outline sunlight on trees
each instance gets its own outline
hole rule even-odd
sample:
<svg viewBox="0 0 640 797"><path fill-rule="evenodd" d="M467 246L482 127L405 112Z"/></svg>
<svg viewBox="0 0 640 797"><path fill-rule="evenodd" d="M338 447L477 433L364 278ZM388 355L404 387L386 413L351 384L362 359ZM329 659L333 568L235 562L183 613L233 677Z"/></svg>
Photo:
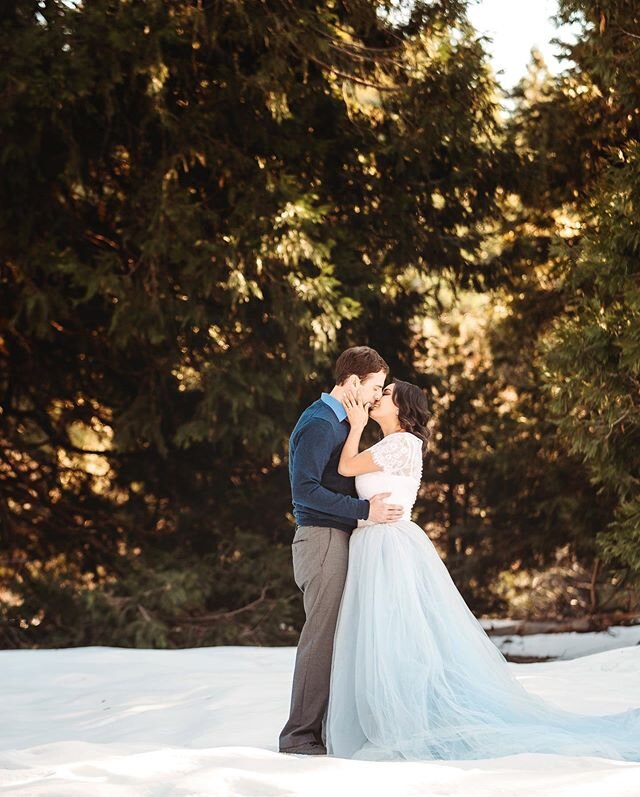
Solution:
<svg viewBox="0 0 640 797"><path fill-rule="evenodd" d="M553 78L538 53L506 108L463 2L307 4L295 16L280 2L129 4L51 2L39 8L21 0L0 24L4 117L0 287L0 500L2 640L6 646L101 644L156 646L293 643L301 616L289 570L290 515L286 440L300 410L332 382L331 363L343 347L364 341L381 350L396 376L419 383L431 396L435 432L416 513L474 611L550 615L637 611L640 573L638 471L638 184L638 18L630 3L561 0L560 17L583 22L584 34L570 48L575 67Z"/></svg>

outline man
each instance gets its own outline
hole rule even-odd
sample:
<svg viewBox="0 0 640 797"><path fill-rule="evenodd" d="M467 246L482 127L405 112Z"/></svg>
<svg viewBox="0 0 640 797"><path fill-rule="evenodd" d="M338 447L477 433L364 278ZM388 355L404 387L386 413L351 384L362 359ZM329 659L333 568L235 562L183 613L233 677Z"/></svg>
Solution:
<svg viewBox="0 0 640 797"><path fill-rule="evenodd" d="M394 522L402 517L402 507L383 502L391 493L379 493L369 501L356 498L355 479L339 475L337 468L342 447L349 431L346 411L342 402L346 396L358 393L366 406L379 402L389 369L382 357L367 345L349 348L338 357L335 369L335 386L329 394L325 393L302 413L289 439L289 469L296 529L292 545L294 578L303 595L306 619L301 633L296 656L289 718L280 735L279 748L281 752L317 755L325 754L324 725L328 702L333 640L347 570L349 538L359 519L368 519L377 523Z"/></svg>

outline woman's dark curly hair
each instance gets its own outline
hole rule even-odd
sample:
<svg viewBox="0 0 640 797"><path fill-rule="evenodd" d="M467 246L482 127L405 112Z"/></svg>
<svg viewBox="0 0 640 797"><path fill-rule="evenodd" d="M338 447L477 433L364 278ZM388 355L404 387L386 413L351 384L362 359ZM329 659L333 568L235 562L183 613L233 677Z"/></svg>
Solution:
<svg viewBox="0 0 640 797"><path fill-rule="evenodd" d="M399 422L403 430L414 434L422 441L423 449L423 455L426 454L431 433L426 425L431 417L426 396L419 387L411 383L393 378L394 387L392 398L399 411Z"/></svg>

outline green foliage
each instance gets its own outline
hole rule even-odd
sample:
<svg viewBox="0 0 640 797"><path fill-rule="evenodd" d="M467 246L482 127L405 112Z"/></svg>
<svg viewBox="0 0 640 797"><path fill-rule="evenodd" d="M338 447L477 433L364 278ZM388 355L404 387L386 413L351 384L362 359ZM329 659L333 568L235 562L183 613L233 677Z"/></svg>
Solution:
<svg viewBox="0 0 640 797"><path fill-rule="evenodd" d="M269 582L263 601L285 601L295 593L288 564L274 583L263 570L293 533L286 469L286 438L301 407L330 379L330 364L339 346L388 336L382 349L408 365L414 356L405 322L423 298L409 287L408 273L446 273L478 286L491 277L475 261L482 239L478 225L495 211L495 190L503 170L493 85L461 2L417 3L408 19L394 23L375 2L297 4L251 0L206 3L36 3L20 0L0 22L3 131L0 237L0 372L3 577L7 610L26 622L10 645L104 639L116 644L192 644L197 634L181 621L197 601L200 615L217 615L216 627L202 631L202 641L231 639L291 641L289 614L262 613L255 630L240 633L235 609L251 603ZM225 586L221 553L229 546L241 553L235 577L246 585L220 591L202 586L206 577Z"/></svg>
<svg viewBox="0 0 640 797"><path fill-rule="evenodd" d="M469 25L462 0L414 3L400 14L395 4L369 1L295 3L267 0L75 4L19 0L0 21L3 134L0 143L0 476L1 606L5 645L121 644L158 647L226 643L293 643L302 613L288 555L292 528L287 471L287 436L299 412L331 379L331 361L344 346L366 342L382 351L395 376L414 380L432 393L435 433L417 516L438 545L464 595L476 610L501 611L531 574L555 565L559 548L579 561L574 572L599 572L599 553L628 575L638 571L637 379L639 360L637 268L638 96L633 4L561 0L561 16L584 19L585 34L570 50L576 66L553 80L537 55L514 97L515 111L504 121L480 42ZM542 611L543 598L519 603ZM572 610L554 596L551 610Z"/></svg>
<svg viewBox="0 0 640 797"><path fill-rule="evenodd" d="M514 92L515 110L507 121L503 148L515 167L504 181L500 216L493 227L485 228L484 255L487 268L502 276L502 283L486 296L485 307L474 313L467 308L462 318L472 317L482 344L470 347L453 327L448 357L433 360L438 373L446 374L444 389L438 394L438 428L441 436L428 477L443 485L423 511L423 518L435 518L448 566L473 605L487 611L506 610L540 612L545 604L547 613L597 611L602 598L620 577L598 565L611 537L602 533L613 520L618 502L614 483L601 484L596 495L590 463L564 432L544 379L545 339L552 329L565 330L576 301L570 286L575 253L586 225L585 196L601 194L600 174L606 167L605 155L625 141L633 124L580 66L552 80L539 55L534 53L529 73ZM553 566L558 550L568 552L578 569L591 569L599 579L589 595L570 605L552 596L556 590L539 587L541 594L521 600L501 587L509 578L533 588L544 581L536 575ZM567 355L563 377L578 372L582 354L574 350ZM596 446L588 429L584 431L585 445ZM628 224L620 223L618 233L628 235ZM608 390L601 384L593 392L605 396ZM621 318L631 319L628 308L621 309ZM463 312L465 303L458 297L455 305ZM627 550L623 561L632 562L634 556ZM610 272L599 269L605 282Z"/></svg>
<svg viewBox="0 0 640 797"><path fill-rule="evenodd" d="M618 577L639 581L640 569L637 552L640 532L637 453L639 440L638 375L640 351L638 331L639 297L637 282L638 247L640 243L638 224L638 159L640 87L636 78L640 54L633 31L637 28L637 7L627 0L601 3L565 0L559 4L562 19L579 18L584 24L584 36L570 49L579 75L588 74L595 93L605 101L598 138L592 147L592 157L597 158L598 171L582 203L583 224L579 245L573 252L560 252L559 259L564 263L562 285L565 305L547 336L544 355L544 372L550 391L555 420L568 448L583 459L598 496L608 496L613 508L610 522L596 539L604 558L619 571Z"/></svg>
<svg viewBox="0 0 640 797"><path fill-rule="evenodd" d="M600 181L598 194L592 205L590 223L567 279L567 289L573 296L570 312L559 319L548 339L546 366L558 425L571 450L581 455L588 467L594 485L617 496L615 517L608 531L600 536L602 550L608 559L630 568L640 578L640 560L637 553L640 534L638 453L640 446L640 292L638 285L638 255L640 251L640 228L637 221L640 208L640 154L638 142L631 142L617 157Z"/></svg>
<svg viewBox="0 0 640 797"><path fill-rule="evenodd" d="M216 554L177 556L175 551L137 552L121 559L119 565L122 576L87 579L81 587L69 571L67 562L31 563L20 578L20 594L23 601L19 608L3 605L4 643L17 644L25 630L24 617L36 618L28 632L29 643L34 646L105 645L159 648L237 643L250 644L269 644L295 641L294 625L299 622L299 609L288 596L289 564L288 545L265 548L263 540L254 534L238 534L234 546L226 545Z"/></svg>

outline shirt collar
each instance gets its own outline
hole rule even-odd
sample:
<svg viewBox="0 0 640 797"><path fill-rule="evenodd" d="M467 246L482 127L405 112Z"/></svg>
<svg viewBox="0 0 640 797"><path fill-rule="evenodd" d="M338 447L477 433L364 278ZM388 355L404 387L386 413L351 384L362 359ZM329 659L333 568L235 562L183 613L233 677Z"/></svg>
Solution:
<svg viewBox="0 0 640 797"><path fill-rule="evenodd" d="M329 394L323 392L321 395L321 400L331 408L340 422L346 420L347 414L343 404Z"/></svg>

